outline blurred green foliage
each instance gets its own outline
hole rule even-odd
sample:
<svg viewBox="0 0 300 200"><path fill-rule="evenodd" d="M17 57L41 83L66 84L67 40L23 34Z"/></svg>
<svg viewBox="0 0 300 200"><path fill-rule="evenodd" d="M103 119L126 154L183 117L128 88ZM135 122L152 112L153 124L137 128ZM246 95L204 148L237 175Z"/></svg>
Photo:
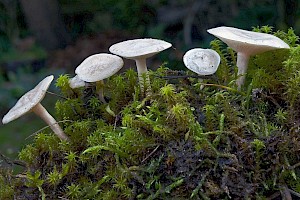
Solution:
<svg viewBox="0 0 300 200"><path fill-rule="evenodd" d="M278 29L285 30L292 26L297 34L300 32L300 21L299 17L300 11L299 4L299 0L280 0L276 1L268 0L254 0L250 1L234 0L225 0L221 1L205 0L198 6L197 1L191 0L180 1L170 0L152 0L148 1L140 0L76 0L72 1L62 0L58 0L64 19L69 31L76 37L82 34L92 34L107 30L116 29L124 31L128 31L137 36L144 37L154 37L174 40L178 42L182 41L186 37L185 29L190 29L191 35L195 42L200 43L211 40L206 38L205 29L221 25L228 25L240 28L246 28L258 25L270 25ZM15 41L19 37L23 37L28 33L25 21L19 4L17 0L0 0L0 51L7 50ZM183 12L176 12L179 8ZM191 21L187 22L190 16ZM208 42L204 43L208 46Z"/></svg>
<svg viewBox="0 0 300 200"><path fill-rule="evenodd" d="M276 1L268 0L254 0L250 1L234 0L212 1L214 0L203 0L200 5L198 1L192 0L179 1L173 0L151 0L147 1L141 0L76 0L72 1L62 0L58 0L64 20L68 30L74 38L79 36L88 34L93 35L102 32L113 30L130 33L135 37L146 37L163 38L171 42L179 49L186 49L196 46L208 47L212 37L205 32L209 28L224 25L246 29L252 26L263 25L269 25L282 30L286 30L292 26L297 34L300 32L300 17L296 17L300 15L299 0L280 0ZM15 53L10 49L15 47L19 39L29 35L22 10L17 0L0 0L0 52Z"/></svg>
<svg viewBox="0 0 300 200"><path fill-rule="evenodd" d="M18 29L17 12L16 14L17 6L17 1L14 0L10 1L1 0L0 3L0 50L1 52L6 51L10 48L11 48L11 42L15 40L17 36L19 31Z"/></svg>
<svg viewBox="0 0 300 200"><path fill-rule="evenodd" d="M129 31L137 35L144 36L154 36L160 38L170 37L170 39L175 39L179 37L183 37L183 28L186 18L194 5L197 5L197 1L191 0L178 1L170 0L153 0L149 1L139 0L125 0L121 1L115 0L77 0L72 2L65 0L59 0L64 16L68 18L76 16L83 17L77 22L73 21L74 26L80 25L83 32L97 32L109 29L119 29L125 31ZM287 29L292 25L297 34L300 30L300 21L297 17L300 12L297 0L289 0L291 1L280 0L275 2L270 0L255 0L247 2L240 0L227 0L219 1L205 0L197 9L193 17L192 26L192 34L199 40L203 40L203 34L206 28L223 24L244 28L259 25L270 25L276 28ZM173 14L177 9L181 9L182 14ZM295 20L291 22L286 18L294 16ZM293 7L289 5L294 3ZM165 17L169 19L161 19ZM73 20L79 19L75 17ZM170 14L162 13L169 12Z"/></svg>
<svg viewBox="0 0 300 200"><path fill-rule="evenodd" d="M146 28L149 23L154 23L154 8L148 1L138 0L125 0L121 1L111 0L92 0L88 1L80 0L73 1L59 0L62 8L62 12L67 18L73 15L83 16L82 22L76 22L79 24L74 23L75 28L78 25L83 26L83 29L81 26L81 31L88 33L93 33L113 29L118 29L126 31L130 31L136 34L140 35L145 33Z"/></svg>
<svg viewBox="0 0 300 200"><path fill-rule="evenodd" d="M45 59L47 56L46 51L37 44L35 42L33 38L26 40L22 40L30 35L26 27L24 18L21 11L20 6L17 0L0 0L0 64L0 68L6 68L1 65L6 64L9 62L22 61L28 62L29 61Z"/></svg>

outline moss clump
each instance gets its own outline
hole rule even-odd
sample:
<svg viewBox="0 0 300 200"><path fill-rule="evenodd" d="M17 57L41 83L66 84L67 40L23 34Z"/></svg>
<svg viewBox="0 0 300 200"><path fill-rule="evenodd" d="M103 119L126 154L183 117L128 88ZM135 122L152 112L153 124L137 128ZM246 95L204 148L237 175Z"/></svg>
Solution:
<svg viewBox="0 0 300 200"><path fill-rule="evenodd" d="M60 198L75 199L264 199L281 193L286 198L300 193L300 151L299 119L300 85L298 66L300 60L298 38L291 29L286 33L280 31L273 33L269 27L255 28L256 31L267 31L281 37L291 45L291 50L273 51L252 57L244 90L240 92L234 88L235 72L235 53L217 40L212 42L212 46L221 56L222 62L216 75L201 82L189 72L183 72L184 78L173 79L180 74L163 66L157 70L150 72L151 86L152 93L145 96L140 93L136 72L132 70L106 80L104 91L107 104L100 102L95 93L95 86L72 90L67 84L69 77L65 74L57 79L57 85L61 90L62 98L56 104L57 115L70 141L61 141L47 130L36 135L35 141L20 152L19 158L27 164L26 169L20 174L13 176L11 171L1 173L0 182L6 187L0 189L0 197L20 199L56 199Z"/></svg>
<svg viewBox="0 0 300 200"><path fill-rule="evenodd" d="M11 172L8 170L4 168L5 169L1 169L0 174L1 172L0 179L0 199L13 199L14 191L14 186L10 184L8 184L10 181L10 176Z"/></svg>

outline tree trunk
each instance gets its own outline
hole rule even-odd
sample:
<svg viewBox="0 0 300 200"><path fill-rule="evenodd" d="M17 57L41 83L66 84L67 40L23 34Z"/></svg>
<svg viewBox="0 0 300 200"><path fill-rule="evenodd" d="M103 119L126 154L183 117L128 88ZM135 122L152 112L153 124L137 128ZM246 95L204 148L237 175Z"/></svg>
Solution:
<svg viewBox="0 0 300 200"><path fill-rule="evenodd" d="M26 21L30 30L35 37L38 43L42 46L48 50L51 50L65 47L70 41L70 37L66 30L64 23L60 14L59 4L58 4L57 0L20 0L20 3L23 10Z"/></svg>

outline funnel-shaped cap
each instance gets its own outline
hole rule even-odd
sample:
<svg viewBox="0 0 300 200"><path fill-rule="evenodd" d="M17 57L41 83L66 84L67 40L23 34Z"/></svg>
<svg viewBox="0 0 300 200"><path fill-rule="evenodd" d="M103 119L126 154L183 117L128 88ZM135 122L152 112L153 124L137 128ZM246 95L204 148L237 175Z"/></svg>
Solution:
<svg viewBox="0 0 300 200"><path fill-rule="evenodd" d="M275 36L269 34L243 30L236 28L223 26L223 27L212 28L212 29L207 30L208 32L221 40L237 52L240 52L247 55L253 55L271 50L278 49L286 48L286 49L290 48L288 44L287 44L282 40Z"/></svg>

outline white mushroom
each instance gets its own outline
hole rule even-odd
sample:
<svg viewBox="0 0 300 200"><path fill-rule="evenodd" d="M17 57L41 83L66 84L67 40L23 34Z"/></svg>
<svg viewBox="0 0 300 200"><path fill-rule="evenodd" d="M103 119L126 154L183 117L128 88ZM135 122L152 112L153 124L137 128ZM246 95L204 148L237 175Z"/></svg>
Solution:
<svg viewBox="0 0 300 200"><path fill-rule="evenodd" d="M103 95L103 86L104 82L103 80L113 75L117 72L123 67L124 63L122 59L118 56L110 54L104 53L100 53L102 54L98 54L92 55L87 58L76 68L75 72L81 80L91 83L92 82L96 82L98 88L98 92L99 98L103 103L107 103L106 102Z"/></svg>
<svg viewBox="0 0 300 200"><path fill-rule="evenodd" d="M75 76L69 80L69 86L73 89L83 87L86 85L85 81L81 80L78 76L77 74L76 76Z"/></svg>
<svg viewBox="0 0 300 200"><path fill-rule="evenodd" d="M142 91L144 92L143 75L144 74L146 74L146 84L149 85L150 83L149 77L147 72L147 68L146 59L153 56L166 49L170 48L173 45L169 43L168 42L156 39L152 39L148 38L146 39L137 39L124 41L113 45L109 48L109 51L114 54L118 55L125 58L135 60L138 74L139 78L139 83Z"/></svg>
<svg viewBox="0 0 300 200"><path fill-rule="evenodd" d="M220 63L220 58L219 54L215 51L210 49L206 49L197 48L189 50L185 53L183 57L183 61L186 67L192 71L200 75L209 75L214 74L217 70Z"/></svg>
<svg viewBox="0 0 300 200"><path fill-rule="evenodd" d="M33 112L43 119L49 126L58 137L63 140L67 140L68 138L63 131L56 121L47 111L40 103L43 99L46 93L46 92L54 78L52 74L42 80L36 87L25 94L18 100L14 107L10 109L8 113L3 117L2 122L4 124L8 123L31 111Z"/></svg>
<svg viewBox="0 0 300 200"><path fill-rule="evenodd" d="M200 75L209 75L214 74L217 70L220 63L220 58L219 54L215 51L210 49L206 49L197 48L189 50L185 53L183 57L183 61L186 67L192 71ZM202 82L202 79L199 80ZM201 86L202 90L203 86Z"/></svg>
<svg viewBox="0 0 300 200"><path fill-rule="evenodd" d="M208 32L218 38L224 42L230 47L237 52L237 56L238 78L236 82L239 90L244 83L245 79L245 75L247 68L250 56L272 50L285 48L286 49L290 48L289 45L277 37L269 34L249 31L239 29L230 27L218 27L207 30Z"/></svg>

